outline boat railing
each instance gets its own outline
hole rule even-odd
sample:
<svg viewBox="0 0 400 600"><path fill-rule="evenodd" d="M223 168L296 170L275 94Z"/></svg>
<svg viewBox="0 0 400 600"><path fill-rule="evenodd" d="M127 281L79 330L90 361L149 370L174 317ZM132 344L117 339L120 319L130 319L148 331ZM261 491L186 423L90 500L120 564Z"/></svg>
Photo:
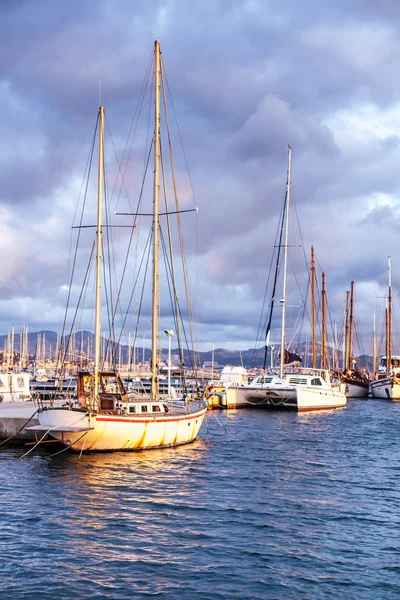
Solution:
<svg viewBox="0 0 400 600"><path fill-rule="evenodd" d="M286 366L284 370L284 375L317 375L323 376L325 374L330 371L326 369L316 368L316 369L309 367L294 367ZM280 375L280 368L278 367L274 368L274 367L265 371L265 375Z"/></svg>

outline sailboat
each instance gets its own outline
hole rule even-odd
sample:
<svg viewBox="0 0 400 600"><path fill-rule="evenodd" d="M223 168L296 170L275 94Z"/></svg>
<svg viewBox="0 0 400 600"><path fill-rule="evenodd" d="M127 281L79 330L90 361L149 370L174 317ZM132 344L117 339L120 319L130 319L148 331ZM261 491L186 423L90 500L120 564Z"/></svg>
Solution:
<svg viewBox="0 0 400 600"><path fill-rule="evenodd" d="M400 357L392 355L392 297L391 288L392 284L391 279L391 260L388 256L388 290L387 305L385 311L386 337L386 355L381 358L381 375L374 381L370 382L370 391L373 398L378 399L384 399L398 401L400 400Z"/></svg>
<svg viewBox="0 0 400 600"><path fill-rule="evenodd" d="M348 291L346 297L345 324L345 360L344 373L340 378L345 390L345 394L347 398L367 398L368 396L370 381L367 373L354 368L355 361L353 357L354 319L354 281L351 281L350 296Z"/></svg>
<svg viewBox="0 0 400 600"><path fill-rule="evenodd" d="M155 95L153 210L152 333L152 360L151 393L147 399L135 393L128 393L121 377L116 371L100 371L101 330L102 230L104 126L104 107L99 106L99 137L96 254L96 300L95 355L93 372L80 372L77 379L77 402L68 407L44 408L38 412L39 425L27 429L42 434L42 440L48 435L57 440L67 448L79 452L108 451L130 451L170 447L189 443L195 440L204 419L208 405L203 396L172 401L160 397L158 380L159 282L159 238L160 218L159 201L161 152L160 143L160 120L161 56L159 41L154 45L155 77L154 89Z"/></svg>
<svg viewBox="0 0 400 600"><path fill-rule="evenodd" d="M297 366L288 366L289 361L295 365L296 361L301 364L301 358L286 349L285 331L286 311L287 265L288 255L288 237L291 178L291 167L292 149L288 145L288 162L285 204L282 220L281 232L285 224L283 283L281 323L281 341L280 366L278 374L272 370L257 377L248 385L226 388L226 408L257 407L298 410L298 412L339 408L345 406L346 398L344 394L331 388L329 371L325 369L308 369ZM270 325L271 327L273 301L272 301L265 346L266 351L269 345ZM272 296L274 300L276 279ZM277 262L276 275L278 271L278 263Z"/></svg>

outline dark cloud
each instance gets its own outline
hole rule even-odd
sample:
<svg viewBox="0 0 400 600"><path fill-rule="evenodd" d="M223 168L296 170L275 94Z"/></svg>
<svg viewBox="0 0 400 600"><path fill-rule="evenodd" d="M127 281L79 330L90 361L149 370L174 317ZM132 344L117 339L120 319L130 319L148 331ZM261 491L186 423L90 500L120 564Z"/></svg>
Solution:
<svg viewBox="0 0 400 600"><path fill-rule="evenodd" d="M305 292L310 246L315 245L320 266L327 274L332 315L339 323L350 280L358 282L358 301L368 334L377 296L384 291L387 256L392 255L394 287L400 272L395 260L399 217L399 188L398 179L400 119L398 71L400 66L399 4L389 1L320 2L219 0L191 4L180 0L154 0L144 3L72 0L63 4L46 1L2 2L0 70L0 126L3 134L0 155L0 228L7 258L0 294L4 331L13 323L59 328L68 278L71 227L80 192L97 116L99 81L113 143L106 149L110 198L118 168L114 156L121 155L156 37L160 39L168 82L180 128L174 139L183 138L185 153L175 152L180 199L188 206L198 203L199 217L184 217L189 266L198 294L199 337L202 344L251 345L256 331L285 190L287 143L293 146L292 199L298 213L293 212L292 245L303 247L290 253L290 276ZM143 155L126 172L126 182L132 206L139 194L130 190L140 179ZM115 188L111 206L127 209L129 205L125 193ZM94 219L95 182L90 186L88 222ZM127 233L119 230L119 244L127 245ZM82 317L90 327L91 314L88 308ZM92 233L85 234L86 251L90 248ZM297 302L300 293L293 284L292 293ZM77 278L82 277L85 265L78 266ZM190 180L186 172L186 160L190 168ZM118 250L118 269L123 258ZM197 267L194 254L200 252Z"/></svg>

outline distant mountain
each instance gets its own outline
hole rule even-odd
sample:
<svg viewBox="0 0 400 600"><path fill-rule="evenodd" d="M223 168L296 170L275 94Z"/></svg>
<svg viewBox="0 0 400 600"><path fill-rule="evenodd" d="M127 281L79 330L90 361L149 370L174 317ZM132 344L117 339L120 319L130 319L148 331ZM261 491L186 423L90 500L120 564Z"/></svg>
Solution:
<svg viewBox="0 0 400 600"><path fill-rule="evenodd" d="M218 348L213 351L209 351L196 353L199 358L199 365L206 363L211 364L214 355L214 364L222 366L229 365L242 365L247 368L263 366L264 358L264 348L253 348L240 351ZM40 355L43 355L43 345L45 346L46 358L54 358L57 345L57 333L49 330L40 330L42 331L28 333L28 350L31 357L36 355L38 343L41 343ZM75 333L75 355L81 351L86 354L89 347L93 352L94 340L94 334L84 330ZM304 366L312 367L312 350L309 344L304 342L291 349L302 357ZM372 357L365 355L356 357L356 367L372 370ZM150 361L151 351L147 348L137 347L137 362ZM128 359L128 345L121 345L121 360L125 363ZM335 363L332 348L327 347L327 360L330 367ZM14 350L19 354L21 337L19 333L14 336ZM277 345L274 350L273 363L278 364L280 352ZM0 349L4 349L8 335L0 335ZM188 367L191 363L190 353L185 350L185 362ZM267 366L271 365L271 348L268 348ZM343 353L338 351L339 364L343 365ZM178 347L170 350L172 356L179 354ZM320 365L320 345L317 346L318 366ZM166 344L161 352L165 358L168 352ZM106 345L108 340L102 338L103 349ZM118 357L120 347L116 344L116 351ZM65 336L64 346L68 343L68 336Z"/></svg>

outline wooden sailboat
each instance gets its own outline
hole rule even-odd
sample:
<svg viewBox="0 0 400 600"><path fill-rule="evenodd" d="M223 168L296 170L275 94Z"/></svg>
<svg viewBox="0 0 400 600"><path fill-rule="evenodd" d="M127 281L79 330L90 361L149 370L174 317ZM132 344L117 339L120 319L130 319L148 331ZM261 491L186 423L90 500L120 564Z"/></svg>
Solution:
<svg viewBox="0 0 400 600"><path fill-rule="evenodd" d="M345 367L343 375L341 377L341 382L345 387L345 394L347 398L367 398L368 396L370 381L368 374L363 372L358 369L352 368L355 362L353 356L354 322L354 281L351 281L350 296L347 292L346 306L345 333Z"/></svg>
<svg viewBox="0 0 400 600"><path fill-rule="evenodd" d="M288 163L286 189L285 206L283 214L285 229L283 279L283 293L281 301L282 308L281 319L281 348L279 373L274 372L273 370L255 378L250 384L236 387L229 387L226 391L226 401L227 407L234 408L255 406L256 407L297 410L299 412L331 409L343 407L346 403L345 395L331 387L329 371L325 369L310 369L298 367L292 368L287 365L290 353L286 349L286 314L287 276L289 216L291 181L291 167L292 149L288 145ZM266 344L266 350L269 344L269 328L271 321L271 317L267 326ZM283 220L281 229L283 232ZM273 295L275 295L275 283Z"/></svg>
<svg viewBox="0 0 400 600"><path fill-rule="evenodd" d="M391 280L391 264L390 257L388 257L388 292L387 305L385 311L386 337L386 355L382 357L381 362L384 366L386 373L381 373L381 377L370 383L370 391L373 398L400 401L400 364L399 357L392 356L392 303Z"/></svg>
<svg viewBox="0 0 400 600"><path fill-rule="evenodd" d="M160 146L160 113L161 57L159 42L155 41L155 108L153 206L153 268L152 335L152 363L151 394L149 398L128 393L118 372L100 372L101 295L103 156L104 134L104 108L100 105L99 112L98 201L97 216L96 299L95 357L93 373L79 373L77 385L78 393L77 403L67 408L55 408L39 410L38 417L40 425L29 429L52 437L74 451L96 451L137 450L170 447L192 442L197 436L207 410L207 401L200 397L176 401L161 399L158 392L158 371L159 289L159 201L161 153Z"/></svg>

